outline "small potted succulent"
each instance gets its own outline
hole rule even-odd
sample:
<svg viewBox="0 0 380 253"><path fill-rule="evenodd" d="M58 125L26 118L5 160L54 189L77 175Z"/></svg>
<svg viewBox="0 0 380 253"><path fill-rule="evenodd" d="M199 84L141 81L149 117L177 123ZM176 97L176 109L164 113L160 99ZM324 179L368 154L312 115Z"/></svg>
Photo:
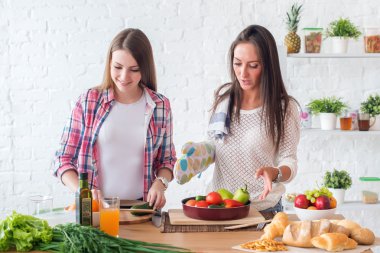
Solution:
<svg viewBox="0 0 380 253"><path fill-rule="evenodd" d="M320 115L321 127L322 130L334 130L336 127L337 115L339 115L348 107L347 104L341 101L342 98L337 98L333 96L334 97L327 97L319 99L315 99L310 102L307 106L310 110L313 115Z"/></svg>
<svg viewBox="0 0 380 253"><path fill-rule="evenodd" d="M380 95L378 94L373 94L375 95L370 95L365 101L361 103L361 110L363 113L367 113L372 117L374 118L374 122L370 125L372 125L369 130L375 131L379 131L380 129Z"/></svg>
<svg viewBox="0 0 380 253"><path fill-rule="evenodd" d="M358 27L356 27L347 17L346 19L341 17L337 20L331 22L327 28L326 31L326 37L331 37L332 39L332 49L333 53L347 53L348 39L352 38L356 40L357 40L362 33L360 32Z"/></svg>
<svg viewBox="0 0 380 253"><path fill-rule="evenodd" d="M330 192L332 192L333 195L337 201L337 206L341 205L344 201L345 191L346 190L351 187L352 183L352 179L348 172L344 170L338 170L334 169L331 173L331 171L327 171L324 176L323 181L323 185L328 188Z"/></svg>

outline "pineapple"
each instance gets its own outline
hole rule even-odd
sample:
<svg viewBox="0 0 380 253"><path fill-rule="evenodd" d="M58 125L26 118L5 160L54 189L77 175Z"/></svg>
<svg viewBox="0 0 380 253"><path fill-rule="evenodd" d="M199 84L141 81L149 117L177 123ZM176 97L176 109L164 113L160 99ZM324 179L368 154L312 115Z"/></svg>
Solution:
<svg viewBox="0 0 380 253"><path fill-rule="evenodd" d="M287 28L289 32L286 36L285 39L285 44L287 48L287 53L299 53L300 49L301 41L300 37L297 34L298 25L300 20L300 14L302 6L302 5L298 6L296 2L295 4L292 5L290 12L291 13L287 12L287 21L286 19Z"/></svg>

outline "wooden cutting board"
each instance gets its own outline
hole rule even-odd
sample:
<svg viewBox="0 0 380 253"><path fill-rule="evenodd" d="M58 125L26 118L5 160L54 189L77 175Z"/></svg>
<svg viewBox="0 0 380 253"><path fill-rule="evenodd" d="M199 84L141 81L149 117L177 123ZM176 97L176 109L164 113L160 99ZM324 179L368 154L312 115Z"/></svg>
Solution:
<svg viewBox="0 0 380 253"><path fill-rule="evenodd" d="M124 212L122 208L120 211L120 224L132 224L143 223L149 221L153 215L154 214L150 214L141 216L135 216L130 213L130 212L125 211Z"/></svg>
<svg viewBox="0 0 380 253"><path fill-rule="evenodd" d="M217 221L201 220L193 219L188 217L184 214L182 209L172 209L168 210L168 212L170 219L170 223L173 225L224 225L242 224L254 222L261 222L265 220L265 219L256 209L252 208L250 208L250 212L249 212L248 216L242 219L232 220Z"/></svg>

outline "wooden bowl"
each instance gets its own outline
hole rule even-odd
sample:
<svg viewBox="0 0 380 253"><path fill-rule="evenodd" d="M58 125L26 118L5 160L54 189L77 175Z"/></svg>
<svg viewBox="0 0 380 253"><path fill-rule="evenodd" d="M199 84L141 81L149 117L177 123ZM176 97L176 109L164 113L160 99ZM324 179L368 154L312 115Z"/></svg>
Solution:
<svg viewBox="0 0 380 253"><path fill-rule="evenodd" d="M182 202L183 211L186 216L190 218L202 220L230 220L241 219L247 217L249 213L250 207L250 201L245 205L240 207L224 208L204 208L192 206L184 205L188 200L195 199L195 197L188 197L190 198L183 199Z"/></svg>

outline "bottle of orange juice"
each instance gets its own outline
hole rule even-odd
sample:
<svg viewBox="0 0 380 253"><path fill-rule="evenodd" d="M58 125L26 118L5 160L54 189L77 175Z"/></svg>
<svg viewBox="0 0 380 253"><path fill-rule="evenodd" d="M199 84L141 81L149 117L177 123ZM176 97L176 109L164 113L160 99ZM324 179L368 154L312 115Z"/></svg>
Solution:
<svg viewBox="0 0 380 253"><path fill-rule="evenodd" d="M91 226L92 224L92 194L88 186L88 176L87 172L84 172L79 174L79 187L76 193L76 222L79 224L87 226Z"/></svg>

